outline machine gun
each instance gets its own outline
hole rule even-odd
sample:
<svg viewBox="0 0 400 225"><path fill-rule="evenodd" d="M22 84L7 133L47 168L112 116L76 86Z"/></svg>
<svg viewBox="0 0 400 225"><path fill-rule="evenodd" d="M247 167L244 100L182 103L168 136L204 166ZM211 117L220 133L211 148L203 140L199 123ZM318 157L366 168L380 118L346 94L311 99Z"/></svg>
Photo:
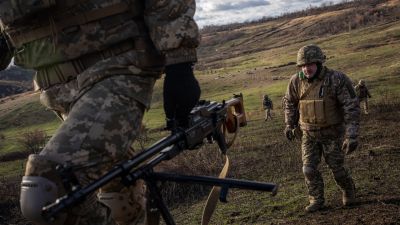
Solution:
<svg viewBox="0 0 400 225"><path fill-rule="evenodd" d="M237 134L239 127L247 125L243 104L243 98L241 94L221 103L206 101L200 101L198 105L192 110L189 116L189 125L187 129L179 128L174 131L168 136L158 141L146 150L141 152L129 159L117 165L99 179L82 188L75 183L69 188L70 192L64 196L60 197L53 203L44 207L42 211L42 215L46 220L51 221L62 211L83 201L85 197L94 192L115 178L121 178L121 182L127 186L133 185L139 179L143 179L147 184L152 200L160 211L163 218L166 224L171 225L176 224L164 202L157 186L157 181L169 181L201 184L221 187L220 196L220 201L226 201L226 197L229 188L236 188L266 191L276 194L277 190L277 185L270 183L255 182L235 179L225 179L206 176L189 176L166 173L160 173L152 170L155 166L165 160L168 160L173 158L183 151L189 149L197 149L203 144L204 140L217 143L221 151L225 154L231 143L227 143L225 136L226 132Z"/></svg>

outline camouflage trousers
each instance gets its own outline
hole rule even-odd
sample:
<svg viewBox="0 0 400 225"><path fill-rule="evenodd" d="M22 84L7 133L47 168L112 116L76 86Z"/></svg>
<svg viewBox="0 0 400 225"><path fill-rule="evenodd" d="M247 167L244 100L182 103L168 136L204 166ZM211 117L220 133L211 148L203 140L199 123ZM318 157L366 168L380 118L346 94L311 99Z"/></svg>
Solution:
<svg viewBox="0 0 400 225"><path fill-rule="evenodd" d="M269 108L265 109L265 121L269 119L268 118L272 120L271 110L272 109Z"/></svg>
<svg viewBox="0 0 400 225"><path fill-rule="evenodd" d="M310 203L324 203L324 184L322 176L318 169L322 156L333 175L337 185L343 190L341 191L352 190L354 184L351 176L348 170L344 166L344 154L341 148L343 142L342 135L343 134L340 128L330 128L319 131L303 131L302 142L302 150L303 172L305 176L305 181L308 191L309 199Z"/></svg>
<svg viewBox="0 0 400 225"><path fill-rule="evenodd" d="M368 98L361 98L359 99L360 103L360 106L364 109L364 113L367 114L369 113L368 109L369 110Z"/></svg>
<svg viewBox="0 0 400 225"><path fill-rule="evenodd" d="M133 140L137 137L143 116L146 107L135 96L139 96L150 99L155 79L137 76L113 76L100 81L84 91L79 91L75 80L58 87L54 94L42 94L41 98L46 105L57 112L64 120L62 124L43 149L40 154L56 162L70 165L73 169L75 175L83 186L93 181L109 170L118 162L126 159L133 154L129 150ZM116 179L102 188L99 192L108 193L119 193L129 199L121 199L121 203L129 205L120 205L121 210L131 209L125 221L118 221L119 225L132 224L145 224L146 188L143 181L137 181L136 185L126 188ZM117 224L112 217L110 209L98 201L96 193L92 193L82 204L69 211L66 224L83 225L110 225Z"/></svg>

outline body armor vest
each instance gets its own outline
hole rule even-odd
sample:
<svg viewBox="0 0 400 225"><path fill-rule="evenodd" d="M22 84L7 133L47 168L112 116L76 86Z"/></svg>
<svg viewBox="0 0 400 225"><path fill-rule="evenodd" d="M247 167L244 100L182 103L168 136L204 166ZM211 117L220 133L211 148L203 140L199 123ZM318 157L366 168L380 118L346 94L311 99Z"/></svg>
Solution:
<svg viewBox="0 0 400 225"><path fill-rule="evenodd" d="M143 19L144 6L142 0L132 0L128 1L118 0L99 0L95 1L79 0L64 1L48 0L26 0L22 1L0 0L0 6L11 7L0 9L0 17L7 26L7 33L17 52L14 59L15 64L22 67L34 69L38 71L34 79L35 89L45 89L55 84L67 82L100 60L135 49L148 52L151 59L160 59L154 49ZM153 61L143 62L146 66L157 65L162 63ZM20 10L22 4L25 10Z"/></svg>
<svg viewBox="0 0 400 225"><path fill-rule="evenodd" d="M323 79L316 78L310 85L305 79L301 80L299 84L300 96L299 106L300 118L300 125L303 130L307 130L318 129L342 123L343 121L343 116L341 111L337 104L336 96L335 91L330 78L330 71L323 69L321 72Z"/></svg>

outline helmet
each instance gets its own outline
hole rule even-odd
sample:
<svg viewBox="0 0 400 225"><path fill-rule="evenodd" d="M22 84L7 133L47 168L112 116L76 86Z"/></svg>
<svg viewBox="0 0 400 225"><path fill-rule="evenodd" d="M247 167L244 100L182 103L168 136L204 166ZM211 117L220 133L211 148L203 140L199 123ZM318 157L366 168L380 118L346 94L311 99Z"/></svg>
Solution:
<svg viewBox="0 0 400 225"><path fill-rule="evenodd" d="M297 56L297 66L302 66L306 64L319 62L320 63L324 63L326 58L320 47L316 46L318 45L311 44L309 45L303 46L303 47L299 49Z"/></svg>
<svg viewBox="0 0 400 225"><path fill-rule="evenodd" d="M359 81L359 85L361 85L361 86L365 85L365 81L361 79Z"/></svg>
<svg viewBox="0 0 400 225"><path fill-rule="evenodd" d="M265 98L268 98L268 95L266 94L265 93L263 97Z"/></svg>

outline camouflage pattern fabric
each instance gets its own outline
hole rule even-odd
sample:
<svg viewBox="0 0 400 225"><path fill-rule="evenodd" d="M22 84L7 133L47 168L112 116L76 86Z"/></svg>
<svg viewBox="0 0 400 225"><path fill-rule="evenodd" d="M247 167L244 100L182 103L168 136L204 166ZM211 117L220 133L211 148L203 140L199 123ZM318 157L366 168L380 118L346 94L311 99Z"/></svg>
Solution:
<svg viewBox="0 0 400 225"><path fill-rule="evenodd" d="M366 85L365 86L365 81L361 80L360 80L359 84L355 86L355 89L361 105L364 111L364 114L369 114L369 107L368 98L371 98L370 92L369 91Z"/></svg>
<svg viewBox="0 0 400 225"><path fill-rule="evenodd" d="M305 176L305 182L308 189L309 199L311 203L315 202L320 203L324 203L324 184L323 179L318 169L322 157L323 155L325 161L332 173L337 184L343 191L352 189L353 181L349 172L344 166L344 154L341 148L343 140L341 137L343 132L340 127L338 128L332 128L317 132L307 131L303 133L302 142L302 150L303 172Z"/></svg>
<svg viewBox="0 0 400 225"><path fill-rule="evenodd" d="M129 39L148 37L152 40L146 47L154 48L166 58L168 64L172 64L184 62L193 62L197 60L195 48L199 45L200 37L198 28L193 18L196 6L194 0L176 0L172 1L152 0L147 1L129 0L129 8L127 12L105 18L100 21L92 21L78 25L78 29L74 26L67 28L62 32L55 30L47 37L32 41L16 47L24 50L15 55L15 64L27 68L31 68L39 70L44 67L78 58L84 55L105 49L105 48ZM113 5L127 2L120 0L101 0L97 1L83 1L70 5L66 8L64 3L57 3L50 12L49 17L34 17L15 24L6 22L6 32L11 35L11 42L14 35L45 27L56 29L58 20L54 21L54 25L48 24L52 17L61 21L78 14L89 13L94 10L113 6ZM15 5L5 7L11 0L0 0L0 4L4 10L0 10L0 18L4 17L8 12L14 10Z"/></svg>
<svg viewBox="0 0 400 225"><path fill-rule="evenodd" d="M342 151L343 137L350 138L357 138L359 128L360 112L358 99L352 86L351 80L347 76L340 72L323 67L320 73L311 80L297 74L292 76L288 85L286 93L283 99L285 115L285 122L286 126L295 127L298 125L298 118L303 112L299 111L299 102L304 91L314 83L324 81L325 94L338 103L337 106L342 113L343 119L343 123L327 127L300 126L303 132L302 141L302 150L303 172L305 176L305 181L308 189L309 199L311 204L324 204L324 184L323 179L318 169L322 156L330 169L338 186L342 189L343 193L354 193L354 184L350 174L344 166L344 152ZM315 47L311 47L315 50L313 54L319 54ZM322 55L316 56L320 61ZM303 54L302 49L300 49L299 54Z"/></svg>
<svg viewBox="0 0 400 225"><path fill-rule="evenodd" d="M265 119L263 120L267 121L269 119L273 120L272 119L271 110L272 109L269 108L265 109Z"/></svg>
<svg viewBox="0 0 400 225"><path fill-rule="evenodd" d="M200 42L199 30L193 18L196 6L194 0L175 0L171 1L155 0L122 0L70 1L22 1L0 0L0 17L6 25L1 27L0 46L0 69L5 69L13 55L16 66L38 70L34 79L37 90L41 90L41 102L47 107L53 110L64 120L61 126L39 154L58 163L67 163L72 166L75 174L82 185L88 184L110 169L116 163L129 157L129 147L138 134L144 111L149 107L155 80L160 77L165 65L197 61L196 48ZM146 188L140 180L134 187L123 188L117 180L103 188L101 192L118 192L125 195L133 210L128 221L118 222L126 224L141 224L145 222ZM69 224L115 224L107 207L97 201L95 192L84 203L72 209ZM108 15L101 17L102 12Z"/></svg>
<svg viewBox="0 0 400 225"><path fill-rule="evenodd" d="M325 67L324 70L329 77L329 87L334 95L331 97L336 99L343 112L343 115L345 127L345 137L358 137L360 114L359 102L357 98L350 79L344 74L338 71L332 70ZM300 89L301 85L307 86L311 85L306 78L302 79L296 74L291 77L284 98L285 124L294 127L298 125L298 107L301 93ZM319 76L323 76L321 73Z"/></svg>
<svg viewBox="0 0 400 225"><path fill-rule="evenodd" d="M150 98L155 80L142 77L120 75L122 76L114 76L97 83L76 100L65 121L49 141L40 154L56 162L67 163L72 166L78 179L82 185L88 184L106 172L119 161L126 159L130 156L129 147L134 139L138 134L145 107L144 105L137 101L132 96L137 94L146 95ZM79 218L79 224L113 224L109 214L109 209L97 201L95 192L81 205L74 209L69 217ZM125 193L138 211L131 213L142 218L133 217L133 221L144 222L145 198L145 187L139 182L140 186L125 188L116 179L101 190L105 191ZM143 80L141 84L138 80Z"/></svg>
<svg viewBox="0 0 400 225"><path fill-rule="evenodd" d="M297 56L297 66L300 66L311 63L315 63L319 62L320 63L324 63L326 58L324 54L320 48L316 45L310 44L312 45L306 45L299 49Z"/></svg>

